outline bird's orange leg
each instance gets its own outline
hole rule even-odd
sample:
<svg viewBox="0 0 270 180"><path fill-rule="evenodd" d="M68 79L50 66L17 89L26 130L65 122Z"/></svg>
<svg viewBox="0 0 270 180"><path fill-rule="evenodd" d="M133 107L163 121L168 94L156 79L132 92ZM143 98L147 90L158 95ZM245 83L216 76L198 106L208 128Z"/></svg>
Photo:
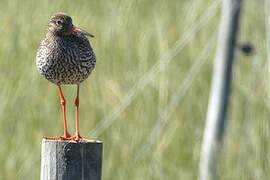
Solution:
<svg viewBox="0 0 270 180"><path fill-rule="evenodd" d="M63 94L62 90L60 85L58 86L59 88L59 90L61 102L63 114L64 122L64 136L61 137L61 139L65 140L69 140L71 139L71 135L70 134L67 130L66 117L66 105L65 107L66 103L65 105L66 102L64 97Z"/></svg>
<svg viewBox="0 0 270 180"><path fill-rule="evenodd" d="M70 139L77 141L81 141L92 142L96 142L95 140L91 140L87 139L81 137L79 133L79 114L78 110L79 106L79 85L77 85L77 95L75 100L76 116L76 131L75 136L74 136Z"/></svg>
<svg viewBox="0 0 270 180"><path fill-rule="evenodd" d="M78 140L82 139L82 138L79 133L79 114L78 110L79 106L79 85L77 85L77 95L75 101L76 115L76 133L74 137L73 138L74 140Z"/></svg>

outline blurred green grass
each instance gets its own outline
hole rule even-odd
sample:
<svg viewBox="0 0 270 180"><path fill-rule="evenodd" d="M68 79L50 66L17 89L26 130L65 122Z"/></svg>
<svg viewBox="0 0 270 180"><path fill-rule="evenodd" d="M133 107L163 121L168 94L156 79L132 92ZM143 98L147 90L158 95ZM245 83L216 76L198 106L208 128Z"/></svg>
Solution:
<svg viewBox="0 0 270 180"><path fill-rule="evenodd" d="M48 19L54 12L65 12L72 16L74 24L97 36L91 42L97 56L97 67L81 89L80 120L81 135L86 136L107 115L118 105L129 90L173 45L202 16L213 1L193 0L171 0L89 1L29 1L0 0L0 7L0 106L0 179L6 180L21 179L38 179L40 170L40 145L43 136L60 136L63 132L62 112L57 87L41 77L35 68L35 55L40 42L44 36ZM104 142L103 179L131 180L136 179L196 179L197 175L201 144L205 121L209 91L211 83L212 63L215 51L210 51L209 61L204 65L188 91L179 103L175 111L151 148L138 159L136 157L156 123L160 114L166 108L177 88L183 81L200 52L218 27L219 13L209 21L157 77L139 93L137 97L98 138ZM247 57L237 52L235 61L232 91L224 149L219 162L218 173L222 179L270 179L269 163L270 157L269 130L270 126L269 119L268 78L263 5L254 1L245 1L243 10L239 40L252 42L256 48L256 54L252 57ZM68 127L74 134L75 120L73 103L75 99L75 86L66 86L62 89L67 100Z"/></svg>

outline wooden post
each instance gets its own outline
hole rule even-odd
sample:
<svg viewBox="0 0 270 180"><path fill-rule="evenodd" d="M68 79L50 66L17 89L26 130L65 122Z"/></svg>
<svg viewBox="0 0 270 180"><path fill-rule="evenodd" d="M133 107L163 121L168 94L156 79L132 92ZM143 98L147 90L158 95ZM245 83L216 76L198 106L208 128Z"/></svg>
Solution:
<svg viewBox="0 0 270 180"><path fill-rule="evenodd" d="M102 160L102 153L103 145L101 141L92 142L78 141L80 142L73 141L53 140L47 139L43 139L42 144L41 174L40 177L41 180L101 180Z"/></svg>
<svg viewBox="0 0 270 180"><path fill-rule="evenodd" d="M221 146L224 133L224 129L226 125L226 118L227 110L229 99L231 79L233 59L234 59L234 52L236 41L236 37L238 28L241 5L242 1L240 0L223 0L221 22L219 28L219 33L217 50L214 65L214 71L212 77L212 85L210 94L208 107L207 118L202 147L201 159L200 164L200 171L199 180L210 180L217 179L216 172L216 164L218 157L218 152Z"/></svg>

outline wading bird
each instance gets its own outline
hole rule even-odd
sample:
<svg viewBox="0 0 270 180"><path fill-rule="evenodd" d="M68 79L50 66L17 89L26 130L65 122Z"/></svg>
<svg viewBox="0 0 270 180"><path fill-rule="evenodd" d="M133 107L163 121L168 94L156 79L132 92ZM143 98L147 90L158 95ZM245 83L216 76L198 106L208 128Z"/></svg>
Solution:
<svg viewBox="0 0 270 180"><path fill-rule="evenodd" d="M48 23L46 37L42 41L38 50L36 57L36 65L41 75L51 82L57 85L59 89L64 121L64 135L59 139L68 140L84 140L79 133L79 121L78 117L79 99L79 87L82 82L88 78L92 71L95 67L96 63L96 57L90 44L88 40L85 36L94 37L93 35L73 25L71 17L66 14L62 13L58 13L51 16ZM67 85L69 84L73 84L77 85L77 95L75 100L76 114L76 131L75 136L71 137L71 136L67 129L66 118L66 102L60 85Z"/></svg>

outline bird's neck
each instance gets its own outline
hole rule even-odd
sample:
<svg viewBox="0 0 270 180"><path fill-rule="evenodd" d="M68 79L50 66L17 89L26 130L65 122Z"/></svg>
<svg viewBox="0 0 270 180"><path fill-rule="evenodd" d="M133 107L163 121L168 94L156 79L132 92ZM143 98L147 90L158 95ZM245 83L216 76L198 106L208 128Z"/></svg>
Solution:
<svg viewBox="0 0 270 180"><path fill-rule="evenodd" d="M55 32L48 31L46 34L46 38L49 39L56 40L62 37L60 34L58 34Z"/></svg>
<svg viewBox="0 0 270 180"><path fill-rule="evenodd" d="M52 50L53 49L58 47L60 42L61 42L61 38L60 36L56 36L55 34L48 32L47 31L46 36L44 40L44 45L50 49Z"/></svg>

